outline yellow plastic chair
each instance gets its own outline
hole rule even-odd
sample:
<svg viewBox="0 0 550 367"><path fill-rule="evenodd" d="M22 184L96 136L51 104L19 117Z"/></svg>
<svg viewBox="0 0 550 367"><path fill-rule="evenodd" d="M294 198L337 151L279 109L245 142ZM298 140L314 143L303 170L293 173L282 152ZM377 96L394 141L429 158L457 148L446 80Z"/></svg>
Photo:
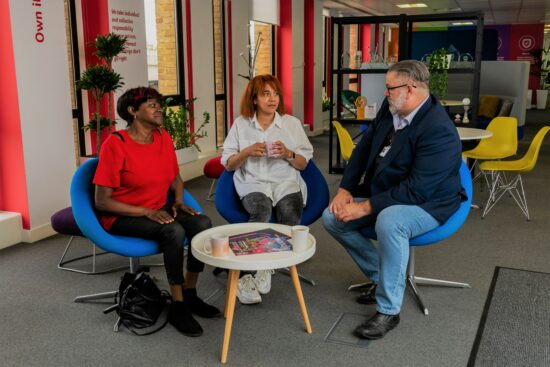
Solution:
<svg viewBox="0 0 550 367"><path fill-rule="evenodd" d="M517 130L517 119L514 117L504 117L500 116L492 119L486 129L494 133L490 138L481 140L475 149L463 152L463 157L475 160L471 168L471 172L473 176L473 181L477 180L483 174L488 187L490 184L489 180L481 170L478 174L474 175L475 170L479 165L479 160L491 160L500 159L512 156L516 154L518 145Z"/></svg>
<svg viewBox="0 0 550 367"><path fill-rule="evenodd" d="M535 167L544 136L550 131L550 126L545 126L538 131L531 144L527 152L521 159L510 161L487 161L483 162L479 165L481 170L490 174L491 180L489 197L482 216L483 219L505 193L509 193L529 221L530 217L528 209L521 175L531 171ZM505 174L507 172L515 173L516 177L509 181Z"/></svg>
<svg viewBox="0 0 550 367"><path fill-rule="evenodd" d="M348 131L337 121L331 121L336 130L338 137L340 148L341 154L344 161L348 161L350 158L354 148L356 147Z"/></svg>

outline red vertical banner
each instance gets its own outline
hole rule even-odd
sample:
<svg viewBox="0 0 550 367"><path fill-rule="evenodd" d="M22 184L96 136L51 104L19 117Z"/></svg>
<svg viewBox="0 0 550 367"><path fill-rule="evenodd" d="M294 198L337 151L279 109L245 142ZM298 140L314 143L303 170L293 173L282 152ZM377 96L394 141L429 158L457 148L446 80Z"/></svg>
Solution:
<svg viewBox="0 0 550 367"><path fill-rule="evenodd" d="M529 80L529 89L538 89L540 85L540 68L535 63L535 57L532 53L543 48L544 38L544 24L514 24L511 26L509 52L509 60L526 61L531 61L531 74Z"/></svg>
<svg viewBox="0 0 550 367"><path fill-rule="evenodd" d="M104 35L109 33L109 25L108 0L82 0L82 10L83 32L85 56L86 67L94 65L100 64L100 61L95 54L95 47L90 43L93 43L98 35ZM94 98L91 93L88 93L89 118L91 119L96 111L96 103ZM107 96L104 96L101 102L100 112L102 116L107 116L107 109L108 107Z"/></svg>
<svg viewBox="0 0 550 367"><path fill-rule="evenodd" d="M277 52L276 59L276 74L281 83L286 110L290 115L292 112L292 0L280 0L280 24L277 28L277 43L276 48Z"/></svg>
<svg viewBox="0 0 550 367"><path fill-rule="evenodd" d="M363 57L362 61L368 63L372 60L370 60L371 47L370 49L371 39L371 25L369 24L362 24L364 25L360 25L361 44L360 48L362 51L362 57Z"/></svg>
<svg viewBox="0 0 550 367"><path fill-rule="evenodd" d="M229 108L229 126L232 126L234 119L233 94L233 64L232 59L233 55L232 44L232 19L231 4L231 0L227 0L226 4L227 22L227 71L227 80L228 84L227 88Z"/></svg>
<svg viewBox="0 0 550 367"><path fill-rule="evenodd" d="M316 95L314 89L314 0L305 0L304 5L304 61L305 65L304 76L304 119L303 123L309 125L310 130L313 130L314 116L314 99Z"/></svg>
<svg viewBox="0 0 550 367"><path fill-rule="evenodd" d="M0 1L0 49L0 80L2 80L2 88L0 88L0 99L5 107L10 107L0 109L0 210L22 213L23 229L30 229L30 218L29 205L23 148L23 138L22 134L20 108L13 44L12 23L8 1Z"/></svg>

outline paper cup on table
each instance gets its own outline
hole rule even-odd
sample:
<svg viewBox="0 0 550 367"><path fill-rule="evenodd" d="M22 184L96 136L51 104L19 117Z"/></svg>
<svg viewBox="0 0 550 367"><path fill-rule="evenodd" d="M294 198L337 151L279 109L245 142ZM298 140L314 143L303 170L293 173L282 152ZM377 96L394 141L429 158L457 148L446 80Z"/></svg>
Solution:
<svg viewBox="0 0 550 367"><path fill-rule="evenodd" d="M292 244L294 252L302 252L307 249L308 241L309 227L300 225L291 227Z"/></svg>
<svg viewBox="0 0 550 367"><path fill-rule="evenodd" d="M210 237L210 241L206 244L205 248L205 252L209 255L216 257L225 257L229 255L229 239L227 235L214 235Z"/></svg>

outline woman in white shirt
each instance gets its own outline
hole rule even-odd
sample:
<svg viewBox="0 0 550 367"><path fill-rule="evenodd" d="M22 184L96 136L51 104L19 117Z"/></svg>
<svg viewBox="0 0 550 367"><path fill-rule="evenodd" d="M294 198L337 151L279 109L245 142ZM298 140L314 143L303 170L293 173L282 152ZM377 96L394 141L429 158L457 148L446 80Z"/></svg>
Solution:
<svg viewBox="0 0 550 367"><path fill-rule="evenodd" d="M234 171L234 185L244 207L250 215L249 222L269 222L274 207L277 222L289 225L299 224L307 196L307 188L298 171L305 169L308 162L312 157L313 149L299 120L291 115L286 114L280 83L276 77L267 74L257 76L250 80L241 100L240 116L235 120L224 143L221 163L230 171ZM265 294L270 291L272 270L257 272L254 278L249 273L240 279L237 295L241 303L253 304L261 302L260 293Z"/></svg>

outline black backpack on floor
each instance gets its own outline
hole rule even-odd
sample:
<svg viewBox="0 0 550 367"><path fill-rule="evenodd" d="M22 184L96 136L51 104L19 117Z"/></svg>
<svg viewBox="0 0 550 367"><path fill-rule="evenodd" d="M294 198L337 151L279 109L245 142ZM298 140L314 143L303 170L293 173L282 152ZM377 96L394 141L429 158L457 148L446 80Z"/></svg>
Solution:
<svg viewBox="0 0 550 367"><path fill-rule="evenodd" d="M114 328L116 332L121 324L133 333L137 335L148 335L160 330L165 326L168 320L167 313L167 307L171 298L168 292L164 290L160 290L149 275L143 271L136 274L130 273L125 273L122 279L119 287L119 291L115 300L116 304L103 312L108 313L114 311L119 315L119 319Z"/></svg>

